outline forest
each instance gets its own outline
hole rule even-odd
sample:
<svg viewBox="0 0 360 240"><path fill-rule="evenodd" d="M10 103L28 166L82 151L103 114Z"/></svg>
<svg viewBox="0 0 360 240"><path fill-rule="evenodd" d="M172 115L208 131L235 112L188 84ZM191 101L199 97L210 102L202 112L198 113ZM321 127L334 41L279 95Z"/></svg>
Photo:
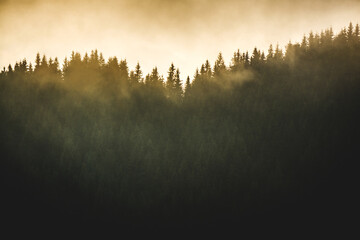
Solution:
<svg viewBox="0 0 360 240"><path fill-rule="evenodd" d="M329 28L319 33L309 32L300 43L289 43L284 52L279 45L271 45L265 54L256 48L251 52L235 51L229 65L220 52L215 63L204 61L191 78L181 79L179 69L171 63L166 76L161 76L156 67L146 76L139 63L130 71L126 60L111 56L107 61L97 49L83 56L76 52L62 62L37 53L34 66L25 59L3 69L0 74L0 177L2 216L9 224L43 226L62 225L89 226L93 224L132 229L174 229L178 228L201 229L211 227L239 227L248 224L298 224L309 227L321 224L330 226L342 223L350 226L355 207L358 177L356 164L359 159L360 110L360 40L359 25L351 23L336 34Z"/></svg>

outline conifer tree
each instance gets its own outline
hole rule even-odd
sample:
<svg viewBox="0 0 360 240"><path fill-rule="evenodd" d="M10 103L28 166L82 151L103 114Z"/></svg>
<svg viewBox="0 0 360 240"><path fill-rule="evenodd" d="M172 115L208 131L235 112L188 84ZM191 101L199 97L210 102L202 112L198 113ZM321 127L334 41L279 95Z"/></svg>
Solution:
<svg viewBox="0 0 360 240"><path fill-rule="evenodd" d="M271 43L268 50L268 53L266 57L268 61L272 61L270 60L274 57L274 53L273 46Z"/></svg>
<svg viewBox="0 0 360 240"><path fill-rule="evenodd" d="M354 33L354 37L357 42L359 42L360 40L360 33L359 24L356 24Z"/></svg>
<svg viewBox="0 0 360 240"><path fill-rule="evenodd" d="M348 28L347 33L347 37L348 41L352 41L353 39L354 32L354 28L352 22L350 22Z"/></svg>
<svg viewBox="0 0 360 240"><path fill-rule="evenodd" d="M134 70L131 70L129 74L130 85L132 86L136 86L134 85L138 83L138 81L136 79L135 75Z"/></svg>
<svg viewBox="0 0 360 240"><path fill-rule="evenodd" d="M308 42L308 46L311 51L315 46L315 37L313 32L312 31L309 33Z"/></svg>
<svg viewBox="0 0 360 240"><path fill-rule="evenodd" d="M59 62L57 57L55 57L54 62L54 69L55 69L58 74L60 70L59 69Z"/></svg>
<svg viewBox="0 0 360 240"><path fill-rule="evenodd" d="M206 73L205 66L206 65L202 64L200 70L200 74L202 77L203 79L206 75Z"/></svg>
<svg viewBox="0 0 360 240"><path fill-rule="evenodd" d="M300 45L302 50L305 51L307 50L308 44L307 38L304 34L301 44L302 45Z"/></svg>
<svg viewBox="0 0 360 240"><path fill-rule="evenodd" d="M87 66L90 60L90 59L87 52L86 52L83 58L83 63Z"/></svg>
<svg viewBox="0 0 360 240"><path fill-rule="evenodd" d="M216 62L215 60L214 69L214 76L217 77L218 77L225 72L226 68L223 57L221 51L218 55Z"/></svg>
<svg viewBox="0 0 360 240"><path fill-rule="evenodd" d="M130 77L129 75L130 83L133 87L134 86L143 82L142 75L142 71L139 63L138 61L136 67L135 65L135 70L130 71Z"/></svg>
<svg viewBox="0 0 360 240"><path fill-rule="evenodd" d="M262 51L261 54L260 58L262 63L265 62L265 58L266 59L264 51Z"/></svg>
<svg viewBox="0 0 360 240"><path fill-rule="evenodd" d="M171 96L174 94L175 84L175 70L176 72L174 64L172 63L170 67L169 66L168 74L166 82L166 88L170 97Z"/></svg>
<svg viewBox="0 0 360 240"><path fill-rule="evenodd" d="M101 52L99 56L99 59L98 63L99 61L99 66L102 67L105 65L105 60L102 53Z"/></svg>
<svg viewBox="0 0 360 240"><path fill-rule="evenodd" d="M26 59L23 59L20 63L20 71L23 75L24 74L27 72L28 68L27 62Z"/></svg>
<svg viewBox="0 0 360 240"><path fill-rule="evenodd" d="M69 66L69 62L67 58L68 57L65 57L63 65L63 72L66 72L68 70Z"/></svg>
<svg viewBox="0 0 360 240"><path fill-rule="evenodd" d="M150 75L149 74L146 80L147 85L154 86L152 87L162 88L164 83L163 82L163 78L159 75L158 68L156 67L154 67Z"/></svg>
<svg viewBox="0 0 360 240"><path fill-rule="evenodd" d="M256 47L255 47L252 54L251 59L251 66L255 68L259 67L261 59L261 56L260 51L258 51Z"/></svg>
<svg viewBox="0 0 360 240"><path fill-rule="evenodd" d="M40 69L41 61L40 53L38 53L36 54L35 67L35 71L39 70Z"/></svg>
<svg viewBox="0 0 360 240"><path fill-rule="evenodd" d="M11 73L13 72L13 69L10 63L8 66L8 72Z"/></svg>
<svg viewBox="0 0 360 240"><path fill-rule="evenodd" d="M43 55L41 63L41 68L45 70L48 68L48 63L45 55Z"/></svg>
<svg viewBox="0 0 360 240"><path fill-rule="evenodd" d="M209 60L206 60L206 61L204 65L204 69L206 78L209 79L210 79L212 75L212 71L211 66Z"/></svg>
<svg viewBox="0 0 360 240"><path fill-rule="evenodd" d="M274 59L277 61L278 61L282 60L283 56L283 54L282 50L279 46L279 44L277 44L274 55Z"/></svg>
<svg viewBox="0 0 360 240"><path fill-rule="evenodd" d="M129 70L128 68L126 59L122 60L121 60L118 66L119 72L119 78L120 84L119 86L123 94L127 92L126 91L128 88L130 84L129 75Z"/></svg>
<svg viewBox="0 0 360 240"><path fill-rule="evenodd" d="M96 50L92 50L90 56L89 62L91 65L91 67L95 69L99 67L100 66L99 64L99 60L98 51Z"/></svg>
<svg viewBox="0 0 360 240"><path fill-rule="evenodd" d="M142 73L143 75L140 65L138 61L137 64L135 68L134 77L135 75L135 80L138 82L142 82Z"/></svg>
<svg viewBox="0 0 360 240"><path fill-rule="evenodd" d="M185 97L188 97L190 93L191 89L190 77L188 75L187 77L185 87Z"/></svg>
<svg viewBox="0 0 360 240"><path fill-rule="evenodd" d="M231 61L231 65L230 67L231 71L239 71L241 69L242 65L242 56L239 49L235 52L234 51L233 57Z"/></svg>
<svg viewBox="0 0 360 240"><path fill-rule="evenodd" d="M244 56L244 64L245 68L248 68L250 65L250 60L248 51L247 50Z"/></svg>
<svg viewBox="0 0 360 240"><path fill-rule="evenodd" d="M340 46L345 46L345 45L347 42L348 40L346 27L345 29L344 27L336 37L334 40L334 42L335 42Z"/></svg>
<svg viewBox="0 0 360 240"><path fill-rule="evenodd" d="M200 75L199 70L197 67L194 75L194 82L198 80L199 80Z"/></svg>
<svg viewBox="0 0 360 240"><path fill-rule="evenodd" d="M180 78L180 73L179 68L177 68L174 78L174 87L176 100L180 100L181 97L183 93L182 86L182 82Z"/></svg>
<svg viewBox="0 0 360 240"><path fill-rule="evenodd" d="M28 72L31 74L33 72L33 68L31 63L30 63L28 68Z"/></svg>

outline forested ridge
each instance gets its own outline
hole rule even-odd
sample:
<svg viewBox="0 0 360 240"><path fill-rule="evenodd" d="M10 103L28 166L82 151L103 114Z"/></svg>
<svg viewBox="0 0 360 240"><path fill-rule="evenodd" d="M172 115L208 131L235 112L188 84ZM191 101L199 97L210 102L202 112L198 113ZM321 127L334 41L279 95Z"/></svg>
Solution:
<svg viewBox="0 0 360 240"><path fill-rule="evenodd" d="M134 70L129 70L126 60L118 60L115 56L106 61L97 50L83 56L75 52L60 65L59 60L37 55L34 67L24 59L3 69L0 75L0 103L1 197L4 219L11 224L50 223L65 224L110 224L117 226L169 228L174 227L191 228L226 225L240 228L239 222L258 222L270 220L269 225L277 217L307 223L348 221L355 211L358 174L354 164L359 160L360 58L360 41L359 26L351 24L335 35L331 28L319 33L312 32L304 37L301 43L289 43L284 53L279 46L270 46L268 52L261 52L256 48L251 52L236 51L228 66L220 53L214 65L207 61L197 69L193 78L180 79L180 70L171 64L166 76L160 76L156 67L146 76L138 63Z"/></svg>

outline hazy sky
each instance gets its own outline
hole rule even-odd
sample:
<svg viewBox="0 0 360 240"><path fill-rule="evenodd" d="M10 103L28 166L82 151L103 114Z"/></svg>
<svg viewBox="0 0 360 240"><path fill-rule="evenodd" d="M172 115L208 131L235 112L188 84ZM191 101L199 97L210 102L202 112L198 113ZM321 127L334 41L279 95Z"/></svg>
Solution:
<svg viewBox="0 0 360 240"><path fill-rule="evenodd" d="M180 69L183 80L187 75L193 76L196 69L208 58L212 64L221 50L228 65L234 52L238 49L251 51L255 46L266 51L269 45L279 43L282 47L291 40L300 42L303 35L311 30L318 31L332 26L335 32L350 22L360 23L360 0L220 0L74 0L0 0L0 67L6 66L24 58L33 61L37 52L44 53L49 57L58 57L61 61L74 50L82 54L96 48L103 53L105 58L116 56L120 59L126 58L132 70L138 60L145 73L149 73L154 66L158 66L161 73L165 75L171 61Z"/></svg>

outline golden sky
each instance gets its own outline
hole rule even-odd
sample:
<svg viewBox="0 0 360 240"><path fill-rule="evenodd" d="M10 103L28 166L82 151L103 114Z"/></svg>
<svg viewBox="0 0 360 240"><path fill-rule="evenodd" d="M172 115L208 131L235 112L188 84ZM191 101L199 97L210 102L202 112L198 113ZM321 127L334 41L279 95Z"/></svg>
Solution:
<svg viewBox="0 0 360 240"><path fill-rule="evenodd" d="M255 46L266 51L269 45L278 43L283 47L290 41L301 41L303 35L311 30L318 31L332 26L335 32L350 22L360 23L360 0L220 0L73 0L0 0L0 68L24 58L33 62L37 51L50 57L59 57L61 63L65 56L69 56L73 50L83 53L96 49L103 52L105 58L116 56L120 59L126 58L132 70L139 60L144 72L148 74L154 66L158 66L160 72L165 75L172 61L179 69L184 80L188 74L192 77L196 69L208 58L212 64L215 60L217 55L221 50L228 65L234 52L239 48L241 51L252 50Z"/></svg>

